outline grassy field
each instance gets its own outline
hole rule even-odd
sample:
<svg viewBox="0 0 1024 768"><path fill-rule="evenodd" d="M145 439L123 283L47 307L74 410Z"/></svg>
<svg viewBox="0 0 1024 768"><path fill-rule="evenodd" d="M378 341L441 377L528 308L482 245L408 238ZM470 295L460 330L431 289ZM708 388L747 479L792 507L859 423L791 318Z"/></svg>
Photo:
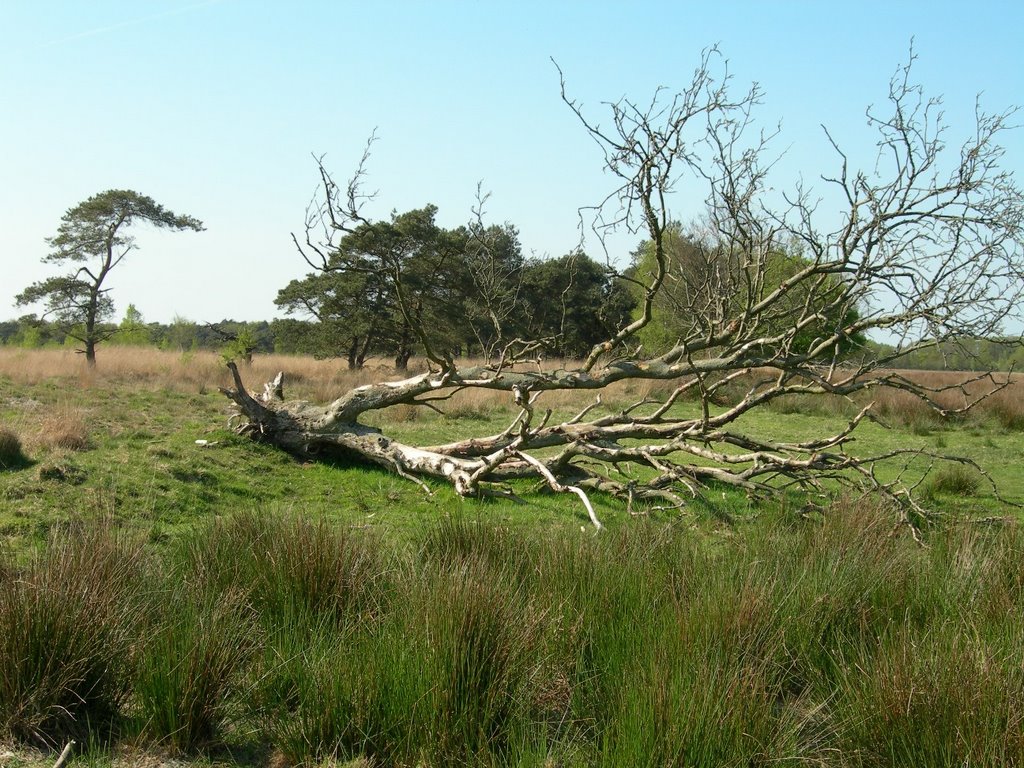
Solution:
<svg viewBox="0 0 1024 768"><path fill-rule="evenodd" d="M18 437L30 461L0 475L0 537L9 542L41 541L51 525L69 519L110 518L156 541L203 520L244 509L295 510L348 524L378 527L403 540L437 518L459 511L497 524L576 528L586 520L583 510L566 499L531 492L527 506L504 502L465 502L441 486L432 497L392 474L370 468L296 462L283 453L238 437L228 428L229 404L216 388L230 384L222 362L215 354L182 355L150 349L110 348L96 372L85 371L79 356L63 351L26 351L0 348L0 426ZM898 393L885 394L877 409L893 429L869 422L857 433L856 450L869 455L898 447L968 455L988 470L1006 499L1024 503L1024 475L1016 470L1024 450L1024 384L987 402L967 420L944 422ZM513 405L500 394L470 393L451 402L446 416L401 405L371 416L394 437L423 444L502 430L514 417ZM860 404L788 400L748 417L743 426L755 434L791 439L836 432ZM354 375L329 362L308 358L261 358L245 374L254 387L281 369L288 371L288 395L324 402L373 376L372 370ZM1006 514L986 483L960 493L942 494L942 473L949 468L932 467L937 492L930 505L950 512ZM688 517L716 516L749 506L742 493L714 493L682 514ZM647 394L650 384L622 386L607 399L610 408ZM620 504L595 496L602 519L614 526L625 517ZM549 398L548 407L567 414L579 404L563 394ZM915 458L905 476L913 481L932 464ZM903 463L892 462L880 471L885 477L904 471Z"/></svg>
<svg viewBox="0 0 1024 768"><path fill-rule="evenodd" d="M172 757L200 765L741 765L1024 765L1024 540L1008 507L975 475L936 465L920 490L944 522L926 530L926 548L893 526L893 515L869 500L837 499L825 515L807 514L801 497L758 506L741 494L716 490L684 510L631 518L618 502L594 496L607 533L595 537L576 501L522 486L523 503L461 500L442 486L429 496L408 481L368 467L300 462L227 429L226 373L217 357L110 348L91 373L69 352L0 350L0 427L23 447L0 476L0 742L0 765L51 765L54 758L31 749L61 746L70 737L87 747L72 764L152 764ZM891 428L866 423L856 445L867 454L905 446L966 455L984 466L1009 502L1024 503L1021 385L1016 384L964 419L942 420L887 392L876 406ZM502 429L514 415L510 402L474 395L455 400L446 416L399 406L377 416L395 437L427 442ZM859 403L785 401L747 421L749 430L789 438L835 431ZM261 359L245 374L252 387L286 369L292 395L323 401L361 380L333 364L298 358ZM929 463L918 459L880 471L920 479ZM612 393L626 403L645 393L636 385ZM569 412L570 401L552 398L551 407Z"/></svg>
<svg viewBox="0 0 1024 768"><path fill-rule="evenodd" d="M13 353L0 349L0 425L19 437L31 461L0 474L0 535L15 546L42 539L52 525L67 520L108 518L158 542L203 520L247 509L298 510L349 525L373 526L401 540L442 516L463 510L509 524L542 523L575 527L587 517L560 498L538 493L527 507L504 502L480 504L462 501L442 487L431 497L409 482L374 468L298 462L279 451L236 436L228 427L229 402L216 388L229 383L223 364L215 355L179 356L146 349L149 360L112 360L93 375L81 369L79 359L68 353ZM437 439L471 430L501 430L513 416L510 404L486 408L463 404L448 418L399 407L379 416L398 437ZM299 397L326 400L361 380L311 359L274 359L245 373L255 384L271 377L277 365L289 370L290 392ZM608 513L619 506L599 501Z"/></svg>

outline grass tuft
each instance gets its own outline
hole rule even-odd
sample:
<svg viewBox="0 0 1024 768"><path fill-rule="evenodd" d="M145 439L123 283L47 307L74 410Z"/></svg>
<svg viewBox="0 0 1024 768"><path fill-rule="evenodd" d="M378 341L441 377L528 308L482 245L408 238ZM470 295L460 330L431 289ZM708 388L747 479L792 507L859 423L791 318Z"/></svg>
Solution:
<svg viewBox="0 0 1024 768"><path fill-rule="evenodd" d="M933 498L938 494L943 494L964 497L976 496L981 485L981 478L977 471L967 466L960 464L953 464L940 468L927 482L924 489L925 498Z"/></svg>
<svg viewBox="0 0 1024 768"><path fill-rule="evenodd" d="M385 556L375 538L297 515L249 513L206 524L146 558L107 533L60 527L46 548L19 565L9 558L0 565L0 686L0 738L55 744L70 735L96 744L125 735L139 746L185 753L227 743L273 756L279 765L343 764L425 766L530 765L985 765L1024 765L1024 637L1018 620L1024 607L1024 534L1017 525L935 527L925 548L893 526L891 510L861 498L838 501L814 516L767 508L728 533L644 519L594 536L565 529L544 536L453 516Z"/></svg>
<svg viewBox="0 0 1024 768"><path fill-rule="evenodd" d="M236 590L245 592L257 612L265 617L288 616L324 618L341 625L349 621L367 620L380 613L387 598L390 565L377 540L372 535L352 535L343 528L330 526L324 519L312 521L297 515L251 512L236 515L189 539L183 554L185 568L197 577L204 590L216 594Z"/></svg>
<svg viewBox="0 0 1024 768"><path fill-rule="evenodd" d="M20 437L14 432L6 428L0 427L0 470L11 469L18 469L27 466L30 462L24 451Z"/></svg>
<svg viewBox="0 0 1024 768"><path fill-rule="evenodd" d="M173 751L189 751L217 743L229 714L229 700L239 693L244 668L258 644L253 618L242 595L231 591L218 597L192 594L185 583L179 582L166 591L154 593L159 602L152 610L146 639L137 661L134 690L138 701L137 717L143 737Z"/></svg>
<svg viewBox="0 0 1024 768"><path fill-rule="evenodd" d="M81 414L74 409L62 408L44 418L40 427L36 442L40 447L68 451L79 451L86 450L91 447L88 428Z"/></svg>
<svg viewBox="0 0 1024 768"><path fill-rule="evenodd" d="M61 461L43 463L38 467L37 474L39 480L76 485L80 485L86 481L87 474L83 469L73 464Z"/></svg>
<svg viewBox="0 0 1024 768"><path fill-rule="evenodd" d="M441 519L432 525L420 539L419 554L424 563L443 568L460 568L472 566L483 566L499 571L514 571L524 579L533 568L529 548L523 548L522 534L514 537L508 529L487 524L479 520L472 521L461 515L452 515Z"/></svg>
<svg viewBox="0 0 1024 768"><path fill-rule="evenodd" d="M953 627L958 620L950 619L950 623L923 631L901 626L881 641L881 647L854 660L862 672L845 678L840 696L848 717L842 726L847 749L867 764L915 765L1019 765L1024 756L1021 723L1024 714L1024 676L1019 660L1024 649L1019 631L1003 628L997 637L975 638L970 635L980 627Z"/></svg>
<svg viewBox="0 0 1024 768"><path fill-rule="evenodd" d="M121 710L131 687L127 659L142 615L137 599L138 586L145 583L141 549L120 540L107 528L63 529L52 538L46 550L19 568L8 562L0 566L0 729L21 740L54 748L68 738L110 737L118 723Z"/></svg>

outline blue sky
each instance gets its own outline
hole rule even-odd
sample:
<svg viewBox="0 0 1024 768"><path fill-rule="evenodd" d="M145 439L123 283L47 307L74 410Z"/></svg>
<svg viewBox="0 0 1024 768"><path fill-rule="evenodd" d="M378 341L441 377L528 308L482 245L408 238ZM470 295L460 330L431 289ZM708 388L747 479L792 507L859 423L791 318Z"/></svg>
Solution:
<svg viewBox="0 0 1024 768"><path fill-rule="evenodd" d="M291 244L318 179L311 153L323 154L339 179L349 174L374 128L379 136L369 168L377 216L434 202L442 225L453 226L468 220L478 180L491 192L489 219L515 223L527 252L560 256L579 242L577 207L599 201L610 188L598 151L560 100L555 57L574 96L600 117L600 102L625 96L646 100L657 86L683 87L705 47L718 42L739 85L757 80L766 91L759 121L766 127L782 122L775 186L784 189L801 176L811 182L837 166L819 125L824 124L860 158L871 156L863 108L883 101L890 75L906 58L911 37L918 55L914 76L934 95L943 95L952 139L968 133L977 94L990 112L1024 102L1023 4L920 2L458 2L256 2L252 0L0 0L0 233L0 319L24 314L12 297L30 283L55 273L40 261L64 211L92 194L111 188L131 188L205 222L207 232L174 234L136 229L140 250L118 267L109 280L119 316L133 302L147 320L270 319L277 290L307 270ZM1019 130L1008 137L1006 165L1024 177L1024 137ZM623 235L610 241L611 256L624 260L638 238ZM675 201L677 218L687 219L700 212L684 193Z"/></svg>

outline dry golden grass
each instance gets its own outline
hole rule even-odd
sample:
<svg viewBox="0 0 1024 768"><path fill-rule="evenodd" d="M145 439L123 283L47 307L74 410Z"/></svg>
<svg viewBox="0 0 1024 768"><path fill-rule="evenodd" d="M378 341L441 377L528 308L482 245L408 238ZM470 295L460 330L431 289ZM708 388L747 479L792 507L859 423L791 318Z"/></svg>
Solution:
<svg viewBox="0 0 1024 768"><path fill-rule="evenodd" d="M109 346L99 349L97 367L90 369L82 357L71 350L59 349L28 350L0 347L0 374L19 384L34 385L47 381L67 382L80 387L124 386L201 393L232 385L230 374L219 354L207 351L185 352L160 350L152 347ZM400 373L387 364L370 364L360 371L348 371L343 360L318 360L305 355L255 355L252 364L239 366L246 387L258 391L280 371L285 371L285 388L288 396L323 403L329 402L354 387L375 382L396 380L425 371L425 366L413 364L408 372ZM458 392L441 404L443 410L455 416L477 418L496 407L509 407L512 399L510 393L473 389ZM658 382L625 382L605 392L604 399L637 400L656 391L671 391L671 386ZM543 405L555 409L581 407L581 393L546 393ZM418 418L419 409L409 408L410 414L395 413L396 417L411 420Z"/></svg>
<svg viewBox="0 0 1024 768"><path fill-rule="evenodd" d="M910 393L902 390L886 387L873 391L862 399L874 401L874 412L887 421L920 432L949 421L962 421L965 417L975 421L990 420L1004 430L1024 430L1024 377L1014 374L1006 384L1006 374L995 374L995 381L987 379L973 381L978 374L952 371L899 371L906 379L933 389L949 388L932 395L934 401L941 407L950 411L961 409L973 402L978 401L967 414L954 414L949 417L944 417L922 400Z"/></svg>
<svg viewBox="0 0 1024 768"><path fill-rule="evenodd" d="M850 417L861 408L872 402L872 413L888 425L907 429L918 434L925 434L938 427L965 422L989 422L1004 430L1024 431L1024 376L1014 373L1008 381L1006 373L997 373L991 378L978 379L977 372L900 370L878 373L895 373L908 381L933 390L929 394L938 409L907 390L886 386L869 389L856 394L848 400L838 396L785 395L772 401L768 407L775 412ZM758 382L767 383L775 378L770 371L757 370L733 383L723 401L735 400ZM954 413L972 404L968 413ZM939 409L954 412L944 416Z"/></svg>
<svg viewBox="0 0 1024 768"><path fill-rule="evenodd" d="M1012 386L995 394L982 404L982 410L990 414L1001 425L1003 429L1019 431L1024 430L1024 386L1018 381Z"/></svg>
<svg viewBox="0 0 1024 768"><path fill-rule="evenodd" d="M90 447L89 428L81 411L68 406L63 406L50 411L43 417L38 429L31 442L34 447L67 451L74 451L85 450Z"/></svg>
<svg viewBox="0 0 1024 768"><path fill-rule="evenodd" d="M161 350L151 347L110 346L100 348L96 368L89 368L81 355L66 349L29 350L0 347L0 376L6 376L16 383L31 385L53 380L72 383L82 387L125 386L135 385L150 389L164 388L176 391L199 392L231 384L230 375L220 355L212 351L182 352ZM299 389L304 397L325 393L329 387L335 395L350 387L373 380L372 370L349 373L338 360L319 360L303 356L268 355L255 357L251 365L241 365L241 371L248 387L259 388L280 370L286 371L287 382L293 390Z"/></svg>

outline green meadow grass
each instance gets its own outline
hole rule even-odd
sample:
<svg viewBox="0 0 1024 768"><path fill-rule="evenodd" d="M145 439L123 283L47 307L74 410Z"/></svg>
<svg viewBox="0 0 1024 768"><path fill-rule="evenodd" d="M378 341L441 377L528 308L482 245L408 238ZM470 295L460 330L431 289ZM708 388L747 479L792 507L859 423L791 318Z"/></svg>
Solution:
<svg viewBox="0 0 1024 768"><path fill-rule="evenodd" d="M1023 540L1019 528L961 527L931 533L929 548L896 534L882 510L863 504L837 505L822 521L780 512L763 516L736 535L710 542L700 530L646 520L596 537L574 531L512 530L456 517L433 523L403 546L308 515L245 513L203 524L156 552L103 525L55 528L25 563L4 562L0 594L0 731L20 743L58 747L73 736L86 746L90 763L105 766L141 752L227 765L536 766L764 766L781 764L835 766L999 766L1024 764Z"/></svg>
<svg viewBox="0 0 1024 768"><path fill-rule="evenodd" d="M439 484L429 496L414 484L372 467L302 462L228 430L226 400L217 392L131 385L70 387L67 380L27 385L0 378L0 427L16 435L26 457L0 475L0 753L15 744L11 765L52 765L54 750L73 737L82 745L74 765L129 765L169 755L193 765L513 766L1024 765L1024 542L1015 523L965 523L966 519L1017 516L974 477L937 464L920 491L945 522L925 530L925 548L895 526L893 514L867 500L835 499L822 514L808 514L799 494L761 505L734 491L713 489L686 509L631 518L620 502L593 495L607 532L595 536L577 500L517 484L523 502L462 500ZM1024 503L1023 435L994 421L889 430L866 422L851 449L868 454L909 447L969 456L987 469L1010 502ZM397 438L425 444L501 430L514 415L511 409L464 409L452 417L401 408L373 416ZM839 430L850 415L793 404L745 417L743 426L756 434L792 441ZM881 477L922 478L929 461L881 467ZM57 444L44 430L70 436Z"/></svg>
<svg viewBox="0 0 1024 768"><path fill-rule="evenodd" d="M526 483L516 487L526 502L460 500L446 487L437 484L431 497L403 479L376 468L316 462L300 462L272 448L238 436L228 429L227 399L215 391L190 392L133 385L77 387L55 380L31 386L0 379L0 425L19 437L27 458L0 473L0 537L14 545L40 541L50 527L68 519L110 518L159 542L204 520L246 509L300 510L352 526L368 526L404 541L443 515L458 513L504 525L577 528L587 523L585 513L574 500L536 491L536 484ZM1024 432L1007 430L987 421L939 427L922 434L866 422L860 427L849 450L871 455L902 447L968 456L988 470L1006 500L1024 504L1024 474L1018 471L1019 456L1024 455ZM514 416L513 408L461 411L454 417L401 407L371 415L371 421L399 439L424 445L502 430ZM764 410L745 416L739 426L757 435L784 440L804 439L840 430L849 416ZM941 483L921 494L932 508L963 514L1005 514L1011 509L1000 503L987 483L981 483L966 496L946 491ZM708 493L681 514L691 517L741 517L753 508L744 495L727 489ZM51 413L72 414L85 447L77 450L49 445L38 437ZM943 465L915 457L908 462L894 460L880 468L879 476L888 480L902 472L907 482L916 482L928 470L939 471ZM601 521L614 526L627 521L620 502L594 495Z"/></svg>
<svg viewBox="0 0 1024 768"><path fill-rule="evenodd" d="M228 429L228 401L217 392L185 393L170 389L152 390L134 387L70 389L64 381L26 387L0 379L0 423L25 434L30 461L0 474L0 536L15 546L41 540L49 528L71 517L86 519L110 517L159 541L188 529L197 522L247 509L300 510L348 525L378 528L402 541L443 515L462 512L510 525L542 524L575 528L587 521L584 510L552 494L530 493L532 483L522 489L531 496L527 505L499 500L481 502L461 500L441 484L430 497L412 483L374 467L318 462L300 462L278 450L238 436ZM49 411L70 409L81 417L88 435L87 449L32 448L30 440ZM459 429L499 430L505 426L503 419L459 421L428 416L421 422L397 421L389 425L399 437L437 441L459 434ZM595 497L600 514L614 518L620 504ZM389 413L376 418L389 423Z"/></svg>

